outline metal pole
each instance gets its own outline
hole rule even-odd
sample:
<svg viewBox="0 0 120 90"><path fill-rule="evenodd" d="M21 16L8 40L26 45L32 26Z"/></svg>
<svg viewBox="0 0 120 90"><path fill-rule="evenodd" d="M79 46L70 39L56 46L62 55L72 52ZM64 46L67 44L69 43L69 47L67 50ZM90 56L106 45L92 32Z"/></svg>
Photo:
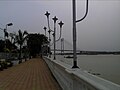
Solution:
<svg viewBox="0 0 120 90"><path fill-rule="evenodd" d="M64 54L64 37L63 39L63 56Z"/></svg>
<svg viewBox="0 0 120 90"><path fill-rule="evenodd" d="M58 23L60 26L60 37L59 37L57 41L56 39L56 42L60 40L61 38L62 31L62 27L64 24L61 20L60 23Z"/></svg>
<svg viewBox="0 0 120 90"><path fill-rule="evenodd" d="M63 54L64 52L64 38L62 38L61 41L61 55L65 55Z"/></svg>
<svg viewBox="0 0 120 90"><path fill-rule="evenodd" d="M49 58L51 58L51 51L50 40L51 42L50 33L51 31L49 29L48 33L49 31Z"/></svg>
<svg viewBox="0 0 120 90"><path fill-rule="evenodd" d="M7 55L6 48L6 38L5 34L6 32L4 30L4 34L5 46L5 61L7 59Z"/></svg>
<svg viewBox="0 0 120 90"><path fill-rule="evenodd" d="M71 0L73 1L73 67L71 68L79 68L77 65L77 61L76 48L76 1L75 0Z"/></svg>
<svg viewBox="0 0 120 90"><path fill-rule="evenodd" d="M61 40L61 54L62 56L63 44L63 37Z"/></svg>
<svg viewBox="0 0 120 90"><path fill-rule="evenodd" d="M62 38L61 40L61 56L62 54Z"/></svg>
<svg viewBox="0 0 120 90"><path fill-rule="evenodd" d="M46 29L48 28L44 27L43 29L45 30L45 38L46 36Z"/></svg>
<svg viewBox="0 0 120 90"><path fill-rule="evenodd" d="M51 18L54 20L54 36L53 34L54 38L54 60L56 60L56 21L59 19L55 17L57 16L53 17L55 18Z"/></svg>
<svg viewBox="0 0 120 90"><path fill-rule="evenodd" d="M55 28L56 24L55 22L54 24L54 60L56 60L56 41L55 43L56 37L56 26Z"/></svg>
<svg viewBox="0 0 120 90"><path fill-rule="evenodd" d="M46 35L46 29L45 31L45 37Z"/></svg>
<svg viewBox="0 0 120 90"><path fill-rule="evenodd" d="M6 52L7 49L7 45L6 47L7 42L6 44L6 39L7 27L7 23L6 26L4 30L5 36L4 34L5 44L5 60L7 60L7 50Z"/></svg>

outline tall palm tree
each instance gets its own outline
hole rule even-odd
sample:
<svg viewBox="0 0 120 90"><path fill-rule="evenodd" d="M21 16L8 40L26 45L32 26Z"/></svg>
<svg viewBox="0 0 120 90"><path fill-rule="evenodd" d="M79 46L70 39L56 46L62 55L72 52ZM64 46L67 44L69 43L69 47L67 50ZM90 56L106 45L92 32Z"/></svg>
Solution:
<svg viewBox="0 0 120 90"><path fill-rule="evenodd" d="M22 47L24 43L24 42L27 38L28 33L27 32L27 31L22 32L20 29L18 32L18 35L16 35L16 41L19 45L20 49L19 57L20 63L21 61L22 49Z"/></svg>

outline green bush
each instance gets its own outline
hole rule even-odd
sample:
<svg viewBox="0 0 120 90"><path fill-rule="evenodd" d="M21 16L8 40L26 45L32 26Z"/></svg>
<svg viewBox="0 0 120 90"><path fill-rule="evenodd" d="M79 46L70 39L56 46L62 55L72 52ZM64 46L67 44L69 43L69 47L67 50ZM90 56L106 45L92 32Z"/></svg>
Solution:
<svg viewBox="0 0 120 90"><path fill-rule="evenodd" d="M2 61L1 64L3 68L3 69L7 69L7 62L6 61Z"/></svg>
<svg viewBox="0 0 120 90"><path fill-rule="evenodd" d="M0 71L4 70L3 69L2 65L1 64L0 62Z"/></svg>

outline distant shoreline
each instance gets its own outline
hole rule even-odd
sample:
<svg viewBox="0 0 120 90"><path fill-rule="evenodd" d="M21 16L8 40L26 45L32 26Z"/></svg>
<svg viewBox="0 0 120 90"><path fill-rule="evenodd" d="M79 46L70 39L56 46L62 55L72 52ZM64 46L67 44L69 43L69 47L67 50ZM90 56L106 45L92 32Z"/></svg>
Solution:
<svg viewBox="0 0 120 90"><path fill-rule="evenodd" d="M120 55L120 53L77 53L77 55ZM60 54L62 53L57 53L57 55L73 55L73 53L64 53Z"/></svg>

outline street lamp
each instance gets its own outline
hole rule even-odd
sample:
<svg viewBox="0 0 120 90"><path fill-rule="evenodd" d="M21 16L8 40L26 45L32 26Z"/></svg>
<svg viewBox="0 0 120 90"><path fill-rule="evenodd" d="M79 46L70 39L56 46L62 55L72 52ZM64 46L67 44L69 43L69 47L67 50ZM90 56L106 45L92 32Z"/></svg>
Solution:
<svg viewBox="0 0 120 90"><path fill-rule="evenodd" d="M49 58L51 58L51 49L50 46L51 48L50 42L51 40L50 35L51 31L50 30L48 31L49 35Z"/></svg>
<svg viewBox="0 0 120 90"><path fill-rule="evenodd" d="M61 55L64 55L64 38L61 38Z"/></svg>
<svg viewBox="0 0 120 90"><path fill-rule="evenodd" d="M49 31L50 29L51 31L49 21L49 16L50 14L47 10L45 14L47 17L48 27Z"/></svg>
<svg viewBox="0 0 120 90"><path fill-rule="evenodd" d="M60 25L60 27L61 29L64 24L61 20L58 24Z"/></svg>
<svg viewBox="0 0 120 90"><path fill-rule="evenodd" d="M48 28L44 27L43 29L45 30L45 37L46 35L46 29Z"/></svg>
<svg viewBox="0 0 120 90"><path fill-rule="evenodd" d="M59 41L61 37L62 31L62 26L65 24L61 21L58 23L60 27L60 36L58 40L55 41Z"/></svg>
<svg viewBox="0 0 120 90"><path fill-rule="evenodd" d="M12 23L8 23L7 25L6 23L6 26L4 30L4 37L8 37L7 26L12 26L13 24Z"/></svg>
<svg viewBox="0 0 120 90"><path fill-rule="evenodd" d="M76 47L76 23L82 21L84 18L85 20L86 15L87 17L88 11L88 0L86 0L86 13L85 14L81 19L77 20L76 19L76 0L72 0L73 4L73 67L71 68L79 68L77 65L77 60Z"/></svg>
<svg viewBox="0 0 120 90"><path fill-rule="evenodd" d="M5 49L6 49L6 41L6 37L8 37L7 26L12 26L13 24L12 23L8 23L7 25L6 23L6 26L4 30L4 34L5 44ZM5 61L7 58L7 54L6 50L5 51Z"/></svg>
<svg viewBox="0 0 120 90"><path fill-rule="evenodd" d="M12 26L14 24L12 23L8 23L7 26Z"/></svg>
<svg viewBox="0 0 120 90"><path fill-rule="evenodd" d="M56 21L59 19L55 16L56 17L52 18L54 22L54 35L53 33L54 39L54 61L56 58Z"/></svg>
<svg viewBox="0 0 120 90"><path fill-rule="evenodd" d="M47 17L48 27L49 31L48 29L49 37L49 56L51 59L51 53L50 42L51 40L50 35L51 31L49 21L49 16L50 14L47 10L45 14Z"/></svg>
<svg viewBox="0 0 120 90"><path fill-rule="evenodd" d="M46 36L46 29L48 28L44 27L43 29L45 30L45 38ZM47 46L45 43L45 47L48 48L48 44ZM48 49L46 51L46 55L48 53Z"/></svg>
<svg viewBox="0 0 120 90"><path fill-rule="evenodd" d="M62 21L59 23L58 23L60 26L60 36L58 40L56 40L56 21L59 19L55 16L56 17L52 18L54 22L54 30L55 31L51 30L49 22L49 16L50 14L47 10L45 14L47 17L48 26L49 32L48 30L49 36L49 49L51 45L50 44L51 39L50 38L50 33L53 32L52 36L53 34L53 37L54 41L53 39L54 45L54 61L56 58L56 42L60 40L61 36L61 33L62 27L64 23ZM51 51L50 50L50 52L51 52ZM51 57L51 56L50 55L50 57Z"/></svg>

